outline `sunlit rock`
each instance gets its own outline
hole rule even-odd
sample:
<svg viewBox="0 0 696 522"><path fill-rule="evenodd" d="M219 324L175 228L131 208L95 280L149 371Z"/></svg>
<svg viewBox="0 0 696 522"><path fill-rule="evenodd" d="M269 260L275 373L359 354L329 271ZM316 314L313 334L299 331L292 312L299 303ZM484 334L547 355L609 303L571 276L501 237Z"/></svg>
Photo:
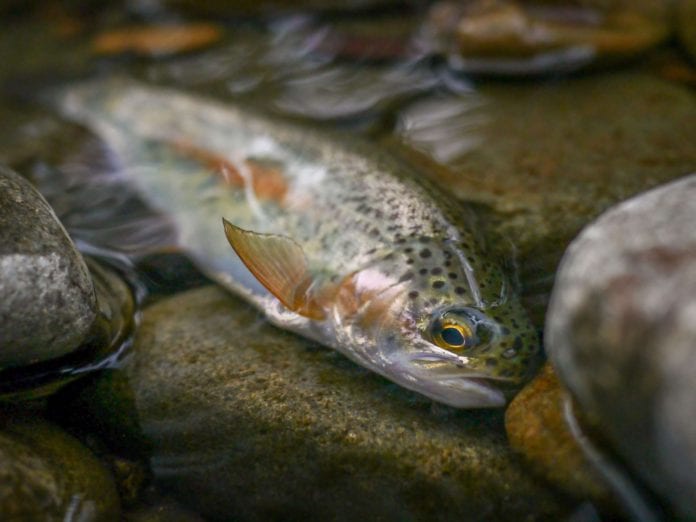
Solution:
<svg viewBox="0 0 696 522"><path fill-rule="evenodd" d="M511 403L506 411L506 427L511 446L523 455L532 467L551 482L558 485L569 494L582 499L590 499L601 504L606 504L610 495L606 485L598 473L587 460L580 445L571 431L565 418L570 398L560 383L551 365L547 363L536 378L525 387Z"/></svg>

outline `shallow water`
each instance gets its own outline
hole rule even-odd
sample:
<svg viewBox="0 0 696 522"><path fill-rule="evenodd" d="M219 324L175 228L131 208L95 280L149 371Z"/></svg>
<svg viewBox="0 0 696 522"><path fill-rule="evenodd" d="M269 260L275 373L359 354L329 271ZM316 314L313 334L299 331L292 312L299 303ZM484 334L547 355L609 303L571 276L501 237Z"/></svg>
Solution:
<svg viewBox="0 0 696 522"><path fill-rule="evenodd" d="M176 233L166 215L150 208L118 176L119 163L86 129L60 119L40 102L48 87L88 76L115 72L254 108L258 111L327 129L346 131L379 144L417 166L420 171L473 208L490 247L515 282L537 326L541 327L555 268L566 245L579 229L610 205L635 193L695 170L696 101L693 89L665 74L664 63L690 70L676 46L668 44L648 53L568 74L580 65L569 62L540 72L537 63L521 72L518 64L502 75L498 63L487 72L460 69L456 57L435 49L425 26L427 6L387 8L348 12L289 9L258 13L227 8L200 14L185 3L132 2L129 9L115 2L97 11L90 4L46 2L24 8L6 8L0 23L0 82L5 87L0 102L0 160L13 166L37 185L85 253L109 258L148 289L147 304L210 282L179 253L165 253ZM191 21L210 23L220 36L199 49L186 49L169 54L154 46L145 52L129 50L100 55L94 48L95 38L117 27ZM504 438L500 412L468 414L423 405L417 397L396 391L395 410L411 402L427 424L435 419L446 429L481 435L470 426L481 423L501 445ZM534 520L574 512L573 502L551 488L561 505L529 516ZM159 502L161 490L149 491L124 509L131 514ZM172 485L169 468L160 479L177 501L197 506L179 484ZM193 470L211 463L193 453L179 457ZM92 428L70 418L64 423L87 439ZM72 385L59 402L81 401L79 386ZM580 520L596 520L596 511L584 507L575 513ZM111 447L110 452L140 456L140 448ZM390 402L390 385L370 382ZM264 519L264 515L239 508L242 518ZM282 514L269 507L265 519L283 519ZM459 514L445 508L439 516L445 521ZM197 424L197 416L177 422ZM332 373L325 384L332 387L336 378ZM150 465L162 467L166 455ZM294 514L312 517L311 510Z"/></svg>

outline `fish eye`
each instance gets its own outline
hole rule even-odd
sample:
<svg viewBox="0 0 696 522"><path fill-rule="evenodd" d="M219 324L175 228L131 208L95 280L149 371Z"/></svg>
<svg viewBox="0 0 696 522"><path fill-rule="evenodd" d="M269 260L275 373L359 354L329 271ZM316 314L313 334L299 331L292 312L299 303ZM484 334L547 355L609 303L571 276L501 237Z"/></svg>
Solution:
<svg viewBox="0 0 696 522"><path fill-rule="evenodd" d="M442 341L446 344L451 347L462 347L466 344L466 339L464 329L459 326L452 325L446 327L441 330L439 335Z"/></svg>
<svg viewBox="0 0 696 522"><path fill-rule="evenodd" d="M487 344L491 341L494 334L493 330L481 313L476 310L465 307L447 309L435 315L428 329L428 336L432 342L441 348L452 350L459 350Z"/></svg>
<svg viewBox="0 0 696 522"><path fill-rule="evenodd" d="M441 348L455 350L464 348L472 343L474 336L474 332L472 328L468 323L457 318L449 318L441 316L435 318L430 327L430 338L432 342Z"/></svg>

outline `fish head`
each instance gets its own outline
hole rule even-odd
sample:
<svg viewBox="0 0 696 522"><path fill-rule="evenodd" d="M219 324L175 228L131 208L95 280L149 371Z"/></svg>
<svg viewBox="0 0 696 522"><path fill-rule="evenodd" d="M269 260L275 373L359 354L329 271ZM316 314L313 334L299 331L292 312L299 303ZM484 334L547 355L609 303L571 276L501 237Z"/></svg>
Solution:
<svg viewBox="0 0 696 522"><path fill-rule="evenodd" d="M373 291L358 312L353 314L348 330L351 337L343 342L352 345L352 356L391 380L440 402L459 408L503 407L519 388L531 377L539 362L540 345L537 333L516 297L505 291L495 292L495 299L484 299L492 294L475 289L482 281L472 279L470 267L450 262L446 272L413 264L406 272L395 271L393 267L375 265L355 276L352 290L364 296L366 287ZM503 281L502 277L491 278L481 274L486 281ZM449 280L448 284L440 284L445 279Z"/></svg>
<svg viewBox="0 0 696 522"><path fill-rule="evenodd" d="M504 318L505 306L482 308L464 304L452 304L434 308L402 310L400 320L392 325L398 333L390 347L386 338L383 346L393 370L417 385L417 391L441 402L457 407L467 408L504 406L508 400L528 379L536 364L539 342L535 331L531 326L523 331L507 326Z"/></svg>

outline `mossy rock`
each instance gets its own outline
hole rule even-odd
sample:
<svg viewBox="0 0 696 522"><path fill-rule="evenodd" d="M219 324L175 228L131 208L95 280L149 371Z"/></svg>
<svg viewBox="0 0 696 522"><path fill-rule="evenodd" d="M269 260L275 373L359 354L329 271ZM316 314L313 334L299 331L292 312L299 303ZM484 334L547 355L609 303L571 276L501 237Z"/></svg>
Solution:
<svg viewBox="0 0 696 522"><path fill-rule="evenodd" d="M98 522L118 521L120 512L119 501L113 479L104 465L85 447L75 439L55 426L42 420L14 415L10 418L0 412L0 519L11 521L39 521L88 520Z"/></svg>
<svg viewBox="0 0 696 522"><path fill-rule="evenodd" d="M525 471L507 445L501 410L462 411L435 404L357 366L335 352L271 327L256 311L216 287L207 287L172 296L146 309L134 349L134 356L123 372L129 381L132 400L124 400L124 410L138 423L150 447L152 468L158 484L203 515L218 520L354 520L360 518L392 520L555 520L571 510L574 505ZM102 381L96 400L91 387L82 391L81 400L92 405L93 423L118 413L118 391Z"/></svg>

